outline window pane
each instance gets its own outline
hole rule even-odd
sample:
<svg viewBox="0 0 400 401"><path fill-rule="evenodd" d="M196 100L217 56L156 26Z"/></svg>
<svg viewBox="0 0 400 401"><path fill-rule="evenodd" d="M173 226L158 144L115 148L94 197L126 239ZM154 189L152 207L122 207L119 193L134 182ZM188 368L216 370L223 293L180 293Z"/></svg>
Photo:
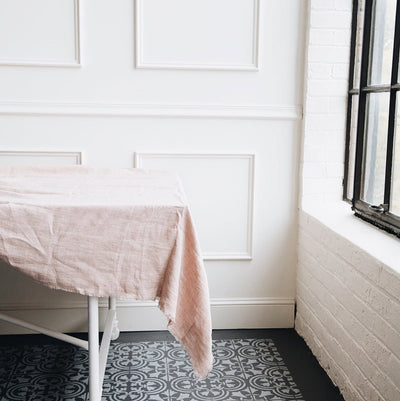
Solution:
<svg viewBox="0 0 400 401"><path fill-rule="evenodd" d="M400 83L400 63L399 61L398 72L397 79L397 83Z"/></svg>
<svg viewBox="0 0 400 401"><path fill-rule="evenodd" d="M357 21L356 41L354 67L354 71L353 88L359 88L360 84L361 63L362 45L363 30L364 22L364 18L365 0L359 0L358 4Z"/></svg>
<svg viewBox="0 0 400 401"><path fill-rule="evenodd" d="M396 118L394 144L393 151L394 149L392 172L392 179L391 202L390 211L395 214L400 216L400 98L399 93L397 93L396 104Z"/></svg>
<svg viewBox="0 0 400 401"><path fill-rule="evenodd" d="M356 143L357 127L358 107L358 103L359 95L353 95L352 98L351 123L350 128L349 153L348 166L347 189L347 199L352 199L353 197L354 174L355 158Z"/></svg>
<svg viewBox="0 0 400 401"><path fill-rule="evenodd" d="M361 194L361 199L373 205L381 205L384 201L385 167L386 159L387 137L389 102L389 93L383 92L379 93L371 93L367 95L366 120L364 146L363 182Z"/></svg>
<svg viewBox="0 0 400 401"><path fill-rule="evenodd" d="M371 37L370 66L368 83L369 85L390 84L391 80L391 70L394 34L396 7L396 0L375 0L374 3L371 33Z"/></svg>

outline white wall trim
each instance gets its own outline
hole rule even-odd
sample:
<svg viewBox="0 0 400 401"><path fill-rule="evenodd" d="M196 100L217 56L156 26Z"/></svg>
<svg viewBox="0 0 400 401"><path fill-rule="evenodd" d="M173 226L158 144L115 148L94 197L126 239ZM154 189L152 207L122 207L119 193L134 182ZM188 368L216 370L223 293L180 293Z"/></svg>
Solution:
<svg viewBox="0 0 400 401"><path fill-rule="evenodd" d="M205 104L139 104L119 103L75 102L51 102L29 101L0 101L0 115L59 115L82 116L109 116L187 118L214 118L247 119L286 120L300 120L302 117L302 109L300 105L227 105Z"/></svg>
<svg viewBox="0 0 400 401"><path fill-rule="evenodd" d="M29 149L17 150L14 149L10 150L5 150L4 148L0 150L0 158L2 155L9 156L21 157L28 156L38 157L49 156L55 157L74 156L75 158L76 164L79 165L83 164L83 151L57 150L27 150Z"/></svg>
<svg viewBox="0 0 400 401"><path fill-rule="evenodd" d="M5 311L30 310L51 310L74 309L87 309L87 301L85 297L84 299L80 300L64 302L58 304L46 302L24 302L8 303L6 302L0 303L0 310ZM239 306L258 305L295 305L295 298L269 297L260 297L252 298L232 297L230 298L211 298L210 303L211 307ZM145 301L125 299L118 299L117 304L118 308L138 308L149 307L153 308L158 306L158 301ZM99 299L99 306L103 308L108 308L108 302L106 298Z"/></svg>
<svg viewBox="0 0 400 401"><path fill-rule="evenodd" d="M250 252L203 252L203 260L207 261L208 260L222 261L237 260L253 260L252 251L248 251ZM252 249L252 245L247 244L248 249ZM248 235L248 243L251 242ZM249 223L248 226L250 225Z"/></svg>
<svg viewBox="0 0 400 401"><path fill-rule="evenodd" d="M211 299L211 312L214 329L261 328L292 328L294 324L294 306L295 300L291 298L217 298ZM87 331L87 301L83 297L81 301L67 302L56 305L43 302L31 303L0 304L0 309L13 316L63 332L72 332ZM167 320L158 308L156 302L144 301L118 300L117 314L121 331L156 330L166 330ZM0 321L0 334L23 334L30 333L28 330ZM103 326L107 305L103 298L100 302L100 321Z"/></svg>
<svg viewBox="0 0 400 401"><path fill-rule="evenodd" d="M268 297L246 298L242 298L211 298L210 302L211 306L221 306L244 305L295 305L295 299L287 297L288 298L276 297Z"/></svg>
<svg viewBox="0 0 400 401"><path fill-rule="evenodd" d="M145 61L143 55L143 36L142 29L143 23L142 0L135 0L135 67L142 69L159 69L182 70L208 70L239 71L258 71L259 67L259 48L260 12L260 4L259 0L253 0L254 4L253 27L253 46L252 63L242 65L232 64L221 65L215 64L193 64L177 62L165 63L153 63Z"/></svg>
<svg viewBox="0 0 400 401"><path fill-rule="evenodd" d="M253 256L253 225L254 203L254 176L255 154L242 153L244 154L229 153L157 153L135 152L134 157L134 167L138 168L142 168L143 159L148 158L188 158L192 159L201 158L218 158L235 159L244 158L249 160L248 195L247 225L246 230L246 252L203 252L203 260L223 260L227 261L232 260L252 260Z"/></svg>
<svg viewBox="0 0 400 401"><path fill-rule="evenodd" d="M21 59L4 59L0 58L0 66L8 66L31 67L60 67L77 68L81 67L81 45L80 34L81 30L80 13L80 0L72 0L74 3L74 40L75 56L73 60L69 60L61 61L49 59L46 60L25 58Z"/></svg>

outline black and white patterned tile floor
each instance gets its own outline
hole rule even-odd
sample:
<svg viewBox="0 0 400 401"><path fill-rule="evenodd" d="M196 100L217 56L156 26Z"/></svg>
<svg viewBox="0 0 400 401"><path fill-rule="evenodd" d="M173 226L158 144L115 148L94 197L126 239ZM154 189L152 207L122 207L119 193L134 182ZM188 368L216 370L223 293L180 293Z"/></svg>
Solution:
<svg viewBox="0 0 400 401"><path fill-rule="evenodd" d="M169 341L153 341L111 344L103 388L103 401L296 401L304 401L301 393L285 364L272 339L218 339L213 341L214 368L204 381L196 380L186 354L177 342ZM0 401L87 401L88 356L86 351L68 344L48 344L44 345L33 345L0 347Z"/></svg>

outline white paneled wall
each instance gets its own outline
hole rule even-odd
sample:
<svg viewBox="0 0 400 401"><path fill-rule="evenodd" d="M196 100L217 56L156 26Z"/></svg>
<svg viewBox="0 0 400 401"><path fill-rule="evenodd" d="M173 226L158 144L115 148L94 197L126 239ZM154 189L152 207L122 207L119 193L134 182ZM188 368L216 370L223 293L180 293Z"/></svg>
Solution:
<svg viewBox="0 0 400 401"><path fill-rule="evenodd" d="M143 68L178 69L243 70L254 70L258 68L259 32L259 0L238 1L226 0L220 0L216 2L212 0L197 1L173 0L166 2L162 0L136 0L136 67ZM223 21L223 29L220 22Z"/></svg>
<svg viewBox="0 0 400 401"><path fill-rule="evenodd" d="M150 154L136 153L136 167L171 171L178 174L182 181L195 219L204 258L208 260L252 260L252 253L254 185L254 155L238 154L162 154L164 153Z"/></svg>
<svg viewBox="0 0 400 401"><path fill-rule="evenodd" d="M42 0L29 1L29 17L24 12L24 0L0 2L0 15L9 22L1 28L7 36L7 43L0 41L0 87L0 164L85 164L97 166L154 168L176 171L181 177L190 201L204 254L212 301L213 324L215 328L242 327L293 327L294 319L299 130L301 114L302 61L305 0L256 0L174 1L146 0L109 2L105 0L62 0L59 7ZM73 294L59 293L38 286L3 264L0 268L0 309L67 331L85 330L84 298ZM152 302L121 301L120 318L122 330L165 329L165 321ZM0 326L1 334L21 330L5 324Z"/></svg>
<svg viewBox="0 0 400 401"><path fill-rule="evenodd" d="M49 0L2 0L0 18L0 65L23 66L55 66L70 67L79 66L80 60L79 13L79 0L60 0L56 2Z"/></svg>

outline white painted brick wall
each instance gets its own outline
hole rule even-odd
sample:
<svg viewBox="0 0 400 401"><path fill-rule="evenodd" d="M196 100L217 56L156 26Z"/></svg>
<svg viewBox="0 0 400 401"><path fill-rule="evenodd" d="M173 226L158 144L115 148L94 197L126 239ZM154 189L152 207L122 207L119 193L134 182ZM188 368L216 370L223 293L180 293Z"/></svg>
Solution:
<svg viewBox="0 0 400 401"><path fill-rule="evenodd" d="M400 401L400 275L304 211L300 210L298 253L296 330L304 338L321 365L340 389L346 401ZM352 0L309 0L309 17L304 90L303 150L301 158L302 187L300 197L303 206L317 202L325 204L341 200L344 163L345 129L347 109L347 100Z"/></svg>
<svg viewBox="0 0 400 401"><path fill-rule="evenodd" d="M342 189L346 117L349 61L351 26L351 0L344 1L310 0L309 5L309 27L306 54L304 112L304 128L305 135L303 147L302 184L301 198L303 202L340 200L342 193ZM312 136L310 141L308 135Z"/></svg>
<svg viewBox="0 0 400 401"><path fill-rule="evenodd" d="M341 390L347 401L396 401L400 400L400 275L342 237L305 212L300 212L297 284L297 304L296 329L304 338L334 382Z"/></svg>

